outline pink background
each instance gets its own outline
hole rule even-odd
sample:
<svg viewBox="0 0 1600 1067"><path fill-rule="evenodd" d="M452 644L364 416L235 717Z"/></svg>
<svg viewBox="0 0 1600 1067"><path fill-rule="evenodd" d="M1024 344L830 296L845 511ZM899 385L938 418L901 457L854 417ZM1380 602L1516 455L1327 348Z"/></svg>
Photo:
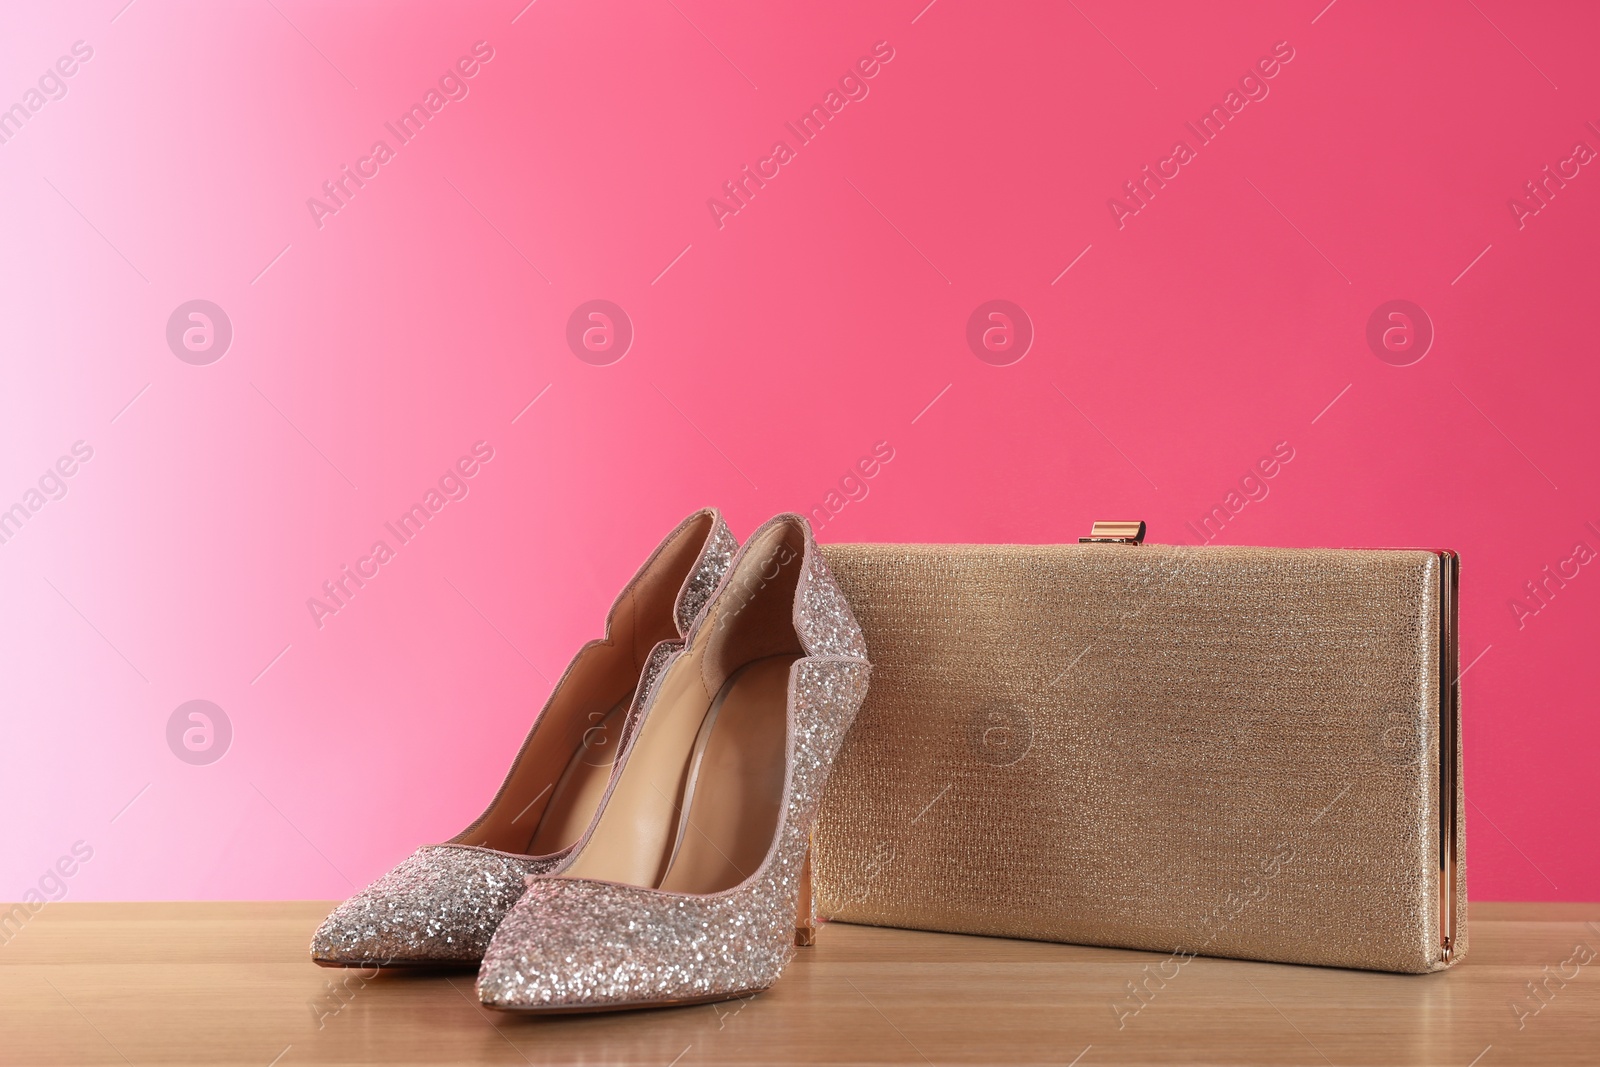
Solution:
<svg viewBox="0 0 1600 1067"><path fill-rule="evenodd" d="M0 549L0 800L8 814L0 897L18 898L81 839L94 853L67 884L71 899L339 897L478 812L563 666L657 537L695 506L720 504L741 536L774 511L823 507L857 461L885 441L894 457L820 528L823 540L1056 541L1076 538L1096 518L1144 517L1156 541L1178 541L1281 441L1295 456L1215 538L1226 544L1453 547L1463 553L1466 768L1473 890L1480 899L1600 898L1595 771L1599 578L1585 566L1520 621L1510 603L1583 542L1600 549L1594 393L1600 167L1584 166L1521 226L1508 202L1582 143L1600 149L1599 17L1587 5L1333 3L991 5L958 0L722 6L702 0L432 4L101 0L8 6L0 42L0 106L17 102L80 39L94 54L2 144L4 389L0 391L0 508L16 503L80 439L94 454ZM305 605L478 440L494 451L468 488L320 630ZM1294 57L1120 229L1108 204L1281 43ZM995 367L967 347L968 316L991 298L1020 305L1037 335L1021 361ZM1390 366L1365 341L1369 316L1392 298L1420 304L1437 336L1419 362ZM621 361L592 366L567 347L567 318L591 298L623 307L636 335ZM167 347L167 318L191 298L224 308L235 336L220 361L191 366ZM190 766L168 749L167 718L195 698L224 708L234 735L221 761ZM384 130L480 40L494 54L405 146ZM787 129L880 42L893 56L803 148ZM306 201L383 138L395 155L320 229ZM796 154L721 228L707 201L782 138Z"/></svg>

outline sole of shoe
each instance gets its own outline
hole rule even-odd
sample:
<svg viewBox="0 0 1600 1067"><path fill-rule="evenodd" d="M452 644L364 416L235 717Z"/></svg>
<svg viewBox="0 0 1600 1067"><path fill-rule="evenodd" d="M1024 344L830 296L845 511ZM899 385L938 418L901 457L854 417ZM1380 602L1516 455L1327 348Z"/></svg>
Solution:
<svg viewBox="0 0 1600 1067"><path fill-rule="evenodd" d="M459 970L470 969L475 970L481 965L481 960L464 960L460 961L438 960L404 960L400 959L384 961L351 961L331 960L312 957L312 962L320 967L335 969L423 970Z"/></svg>
<svg viewBox="0 0 1600 1067"><path fill-rule="evenodd" d="M729 993L713 994L700 997L586 1005L512 1006L483 1003L485 1007L508 1014L531 1015L558 1015L591 1014L618 1011L631 1011L692 1006L753 997L766 990L756 989Z"/></svg>

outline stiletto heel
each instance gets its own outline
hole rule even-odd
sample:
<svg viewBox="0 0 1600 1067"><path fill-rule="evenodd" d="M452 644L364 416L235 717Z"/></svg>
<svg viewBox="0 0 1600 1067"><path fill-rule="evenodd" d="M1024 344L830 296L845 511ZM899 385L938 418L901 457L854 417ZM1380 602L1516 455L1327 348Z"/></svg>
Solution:
<svg viewBox="0 0 1600 1067"><path fill-rule="evenodd" d="M323 966L381 966L478 962L500 920L524 890L527 876L560 871L575 858L575 844L592 826L614 770L631 741L647 691L691 627L731 563L738 545L717 512L708 508L689 517L665 539L619 595L606 618L605 637L582 647L552 692L487 811L451 841L423 847L331 913L312 938L311 958Z"/></svg>
<svg viewBox="0 0 1600 1067"><path fill-rule="evenodd" d="M810 947L815 944L816 932L816 922L813 909L812 884L812 849L808 846L799 877L800 887L795 933L795 946L800 947Z"/></svg>
<svg viewBox="0 0 1600 1067"><path fill-rule="evenodd" d="M476 988L482 1003L501 1010L573 1012L702 1003L754 994L775 983L794 951L814 938L807 857L822 793L836 753L865 696L870 670L862 634L801 516L785 514L762 526L742 549L702 615L647 696L633 745L623 754L600 812L573 863L559 875L529 878L527 891L502 921L484 957Z"/></svg>

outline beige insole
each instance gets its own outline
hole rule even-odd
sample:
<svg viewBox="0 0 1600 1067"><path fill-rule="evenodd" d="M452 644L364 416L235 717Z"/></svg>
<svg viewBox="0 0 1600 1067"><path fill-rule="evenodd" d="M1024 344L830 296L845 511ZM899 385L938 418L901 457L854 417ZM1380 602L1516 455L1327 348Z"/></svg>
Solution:
<svg viewBox="0 0 1600 1067"><path fill-rule="evenodd" d="M553 794L525 850L528 855L541 856L559 852L577 842L590 824L607 788L620 744L622 728L632 702L631 692L592 726L586 733L553 788Z"/></svg>
<svg viewBox="0 0 1600 1067"><path fill-rule="evenodd" d="M787 654L757 660L741 668L726 682L704 718L686 771L674 854L658 888L679 893L714 893L737 886L757 870L769 851L777 829L787 766L787 692L791 665L799 656Z"/></svg>
<svg viewBox="0 0 1600 1067"><path fill-rule="evenodd" d="M787 678L798 652L756 659L734 673L713 693L706 684L701 649L694 649L667 671L592 834L564 876L707 894L736 885L755 870L771 844L784 782L787 729Z"/></svg>

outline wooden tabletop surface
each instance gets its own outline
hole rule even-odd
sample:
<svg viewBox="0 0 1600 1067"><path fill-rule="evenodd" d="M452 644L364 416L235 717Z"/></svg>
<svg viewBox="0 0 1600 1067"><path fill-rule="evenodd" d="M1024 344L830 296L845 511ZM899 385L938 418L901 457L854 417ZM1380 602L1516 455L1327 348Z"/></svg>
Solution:
<svg viewBox="0 0 1600 1067"><path fill-rule="evenodd" d="M308 940L328 903L49 904L0 944L0 1064L239 1064L259 1067L316 1064L632 1064L679 1067L708 1063L1019 1064L1436 1064L1454 1067L1600 1063L1600 904L1474 904L1470 955L1443 975L1407 976L1195 958L1133 1011L1128 986L1166 957L1149 953L835 925L822 927L815 948L802 950L774 990L746 1001L622 1014L532 1018L493 1013L476 1004L471 971L390 974L319 969L307 957Z"/></svg>

